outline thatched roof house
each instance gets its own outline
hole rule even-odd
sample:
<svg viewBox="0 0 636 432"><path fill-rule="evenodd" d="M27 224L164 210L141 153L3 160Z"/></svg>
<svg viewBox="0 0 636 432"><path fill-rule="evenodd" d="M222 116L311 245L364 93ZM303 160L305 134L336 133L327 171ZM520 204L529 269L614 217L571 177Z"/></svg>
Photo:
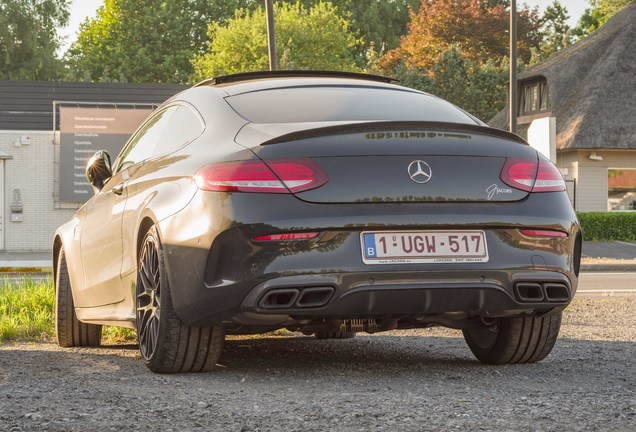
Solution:
<svg viewBox="0 0 636 432"><path fill-rule="evenodd" d="M523 83L542 76L547 80L552 107L548 109L556 119L557 139L557 150L570 149L636 149L636 58L636 2L633 2L591 35L522 73L519 78L522 99ZM491 126L506 129L508 124L508 111L504 110L491 120Z"/></svg>
<svg viewBox="0 0 636 432"><path fill-rule="evenodd" d="M553 155L556 148L556 162L568 184L568 191L577 211L636 211L636 0L592 34L557 54L520 74L518 82L519 96L518 116L519 134L537 140L536 130L540 131L538 148L549 141ZM491 126L508 129L508 109L496 115L490 122ZM621 178L620 185L616 184L616 175Z"/></svg>

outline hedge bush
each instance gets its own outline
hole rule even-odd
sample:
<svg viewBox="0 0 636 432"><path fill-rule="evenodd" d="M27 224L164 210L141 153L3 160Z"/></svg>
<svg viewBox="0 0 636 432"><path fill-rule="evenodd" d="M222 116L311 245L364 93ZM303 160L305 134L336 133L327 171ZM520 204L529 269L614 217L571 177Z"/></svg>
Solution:
<svg viewBox="0 0 636 432"><path fill-rule="evenodd" d="M579 212L577 215L581 224L583 235L583 239L589 241L636 241L636 212Z"/></svg>

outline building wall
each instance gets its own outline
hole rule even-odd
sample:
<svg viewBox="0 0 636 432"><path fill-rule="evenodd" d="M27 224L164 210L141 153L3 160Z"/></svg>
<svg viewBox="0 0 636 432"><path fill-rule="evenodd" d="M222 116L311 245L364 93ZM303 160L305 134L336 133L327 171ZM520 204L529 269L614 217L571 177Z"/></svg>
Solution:
<svg viewBox="0 0 636 432"><path fill-rule="evenodd" d="M55 154L57 146L53 145L54 135L52 131L8 131L0 131L0 151L11 155L12 159L5 160L4 165L4 232L4 248L8 251L49 251L55 229L71 218L78 206L73 204L64 209L54 200L57 193L56 173L57 169ZM23 207L22 221L12 221L11 205L16 189L20 192ZM15 146L26 136L31 137L31 144Z"/></svg>
<svg viewBox="0 0 636 432"><path fill-rule="evenodd" d="M566 180L576 180L576 211L607 211L608 185L608 169L636 169L636 150L594 150L595 155L602 157L602 160L593 160L588 158L592 154L592 150L580 150L576 151L559 152L557 156L557 164L560 169L567 168L569 174L565 175Z"/></svg>

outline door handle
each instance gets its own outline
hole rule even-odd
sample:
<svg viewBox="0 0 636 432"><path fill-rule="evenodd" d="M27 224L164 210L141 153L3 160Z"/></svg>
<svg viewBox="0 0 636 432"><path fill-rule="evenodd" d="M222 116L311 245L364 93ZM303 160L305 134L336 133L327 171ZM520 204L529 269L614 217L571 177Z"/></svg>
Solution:
<svg viewBox="0 0 636 432"><path fill-rule="evenodd" d="M120 184L120 185L115 186L111 189L114 194L119 196L123 194L124 190L124 184Z"/></svg>

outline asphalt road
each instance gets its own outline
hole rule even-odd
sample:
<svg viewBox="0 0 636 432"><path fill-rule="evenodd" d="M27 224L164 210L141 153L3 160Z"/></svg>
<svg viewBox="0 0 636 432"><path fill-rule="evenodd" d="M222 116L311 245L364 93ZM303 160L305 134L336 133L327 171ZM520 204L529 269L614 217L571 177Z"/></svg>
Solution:
<svg viewBox="0 0 636 432"><path fill-rule="evenodd" d="M636 273L632 272L582 272L580 276L578 288L576 296L584 296L607 295L613 296L632 295L636 295Z"/></svg>
<svg viewBox="0 0 636 432"><path fill-rule="evenodd" d="M598 242L584 241L582 247L582 256L592 258L608 258L629 260L636 259L636 242L630 242L617 241L613 242Z"/></svg>

